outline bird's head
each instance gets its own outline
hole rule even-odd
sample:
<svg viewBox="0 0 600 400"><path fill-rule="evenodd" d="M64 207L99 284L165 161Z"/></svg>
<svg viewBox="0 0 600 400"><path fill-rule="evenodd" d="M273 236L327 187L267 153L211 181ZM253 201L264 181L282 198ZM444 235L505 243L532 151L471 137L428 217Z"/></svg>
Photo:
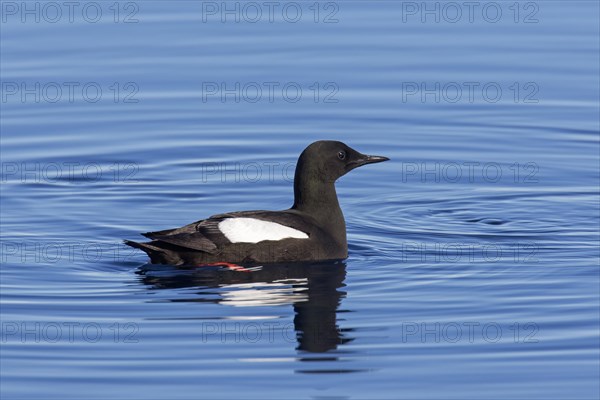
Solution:
<svg viewBox="0 0 600 400"><path fill-rule="evenodd" d="M310 179L322 182L334 182L339 178L355 168L368 164L382 162L390 159L382 156L365 155L338 141L321 140L310 144L300 155L296 169L296 179L299 179L299 173Z"/></svg>

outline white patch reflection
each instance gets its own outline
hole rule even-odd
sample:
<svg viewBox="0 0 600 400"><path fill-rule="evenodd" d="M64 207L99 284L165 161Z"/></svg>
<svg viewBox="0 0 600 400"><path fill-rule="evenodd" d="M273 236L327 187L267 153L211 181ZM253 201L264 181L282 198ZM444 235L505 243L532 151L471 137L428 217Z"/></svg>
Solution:
<svg viewBox="0 0 600 400"><path fill-rule="evenodd" d="M285 281L275 281L271 283L253 283L231 284L224 287L220 294L222 297L220 304L241 307L271 306L292 304L308 300L307 287L308 279L304 278L298 279L285 279Z"/></svg>

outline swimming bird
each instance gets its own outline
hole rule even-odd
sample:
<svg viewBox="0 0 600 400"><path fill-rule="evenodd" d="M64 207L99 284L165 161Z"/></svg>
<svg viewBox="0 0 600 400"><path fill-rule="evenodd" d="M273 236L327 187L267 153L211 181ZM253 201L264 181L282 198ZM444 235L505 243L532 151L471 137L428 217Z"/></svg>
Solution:
<svg viewBox="0 0 600 400"><path fill-rule="evenodd" d="M310 144L301 154L297 162L294 179L294 202L292 208L281 211L243 211L220 214L177 228L141 234L152 241L143 243L126 240L127 245L140 249L147 253L153 264L188 265L193 266L223 263L244 264L339 260L347 258L348 254L345 220L339 204L335 188L335 181L353 169L368 164L388 161L387 157L362 154L341 142L321 140Z"/></svg>

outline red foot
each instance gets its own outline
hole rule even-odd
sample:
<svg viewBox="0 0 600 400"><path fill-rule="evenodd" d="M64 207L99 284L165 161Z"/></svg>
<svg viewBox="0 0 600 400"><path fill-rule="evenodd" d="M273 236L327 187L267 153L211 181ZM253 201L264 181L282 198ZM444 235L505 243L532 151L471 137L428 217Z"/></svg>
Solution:
<svg viewBox="0 0 600 400"><path fill-rule="evenodd" d="M223 262L217 262L219 263L214 263L202 264L202 266L218 266L223 267L239 272L251 272L251 271L239 265L231 263Z"/></svg>

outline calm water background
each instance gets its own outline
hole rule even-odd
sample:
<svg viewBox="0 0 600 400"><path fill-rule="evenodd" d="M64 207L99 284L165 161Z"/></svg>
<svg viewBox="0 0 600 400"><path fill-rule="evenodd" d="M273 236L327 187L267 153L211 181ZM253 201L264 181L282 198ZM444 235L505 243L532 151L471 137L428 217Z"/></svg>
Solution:
<svg viewBox="0 0 600 400"><path fill-rule="evenodd" d="M361 1L276 3L273 13L240 3L237 15L224 13L221 3L178 1L76 3L71 22L68 9L38 3L38 14L26 15L20 2L3 2L1 34L2 128L2 301L1 398L559 398L590 399L599 397L599 194L599 7L597 1L551 1L478 3L471 16L463 3ZM211 269L187 270L145 264L146 256L121 244L122 239L139 239L138 232L174 227L220 212L249 209L282 209L291 206L293 165L307 143L326 138L341 140L366 153L386 155L393 161L354 171L336 185L347 222L350 255L344 264L268 266L250 273Z"/></svg>

